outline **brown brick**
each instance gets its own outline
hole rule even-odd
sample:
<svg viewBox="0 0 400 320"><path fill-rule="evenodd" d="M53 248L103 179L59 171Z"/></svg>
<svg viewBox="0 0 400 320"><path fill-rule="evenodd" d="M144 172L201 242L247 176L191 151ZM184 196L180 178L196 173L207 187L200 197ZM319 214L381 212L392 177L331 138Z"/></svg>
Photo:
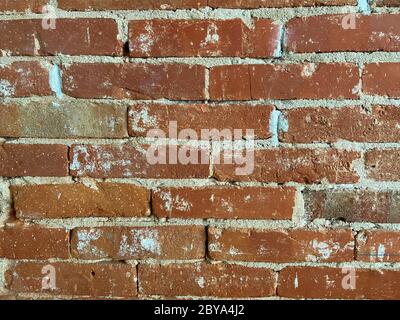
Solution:
<svg viewBox="0 0 400 320"><path fill-rule="evenodd" d="M326 219L335 219L344 220L348 222L359 222L361 221L383 223L396 223L400 222L400 193L393 191L353 190L340 190L336 191L332 190L318 191L306 190L304 193L305 208L307 213L311 219L321 218Z"/></svg>
<svg viewBox="0 0 400 320"><path fill-rule="evenodd" d="M355 24L355 28L345 28L349 21L349 15L328 15L304 17L297 17L289 21L286 27L286 50L293 52L303 53L318 52L330 52L345 51L362 52L385 51L400 51L400 42L397 40L400 36L400 15L396 14L378 14L369 16L363 15L350 16L354 19Z"/></svg>
<svg viewBox="0 0 400 320"><path fill-rule="evenodd" d="M190 57L194 56L215 57L227 56L230 57L272 57L279 44L279 26L268 19L257 19L253 21L254 26L251 28L247 27L241 19L219 20L174 20L155 19L151 20L137 20L131 21L129 25L130 51L130 55L134 57Z"/></svg>
<svg viewBox="0 0 400 320"><path fill-rule="evenodd" d="M398 134L399 130L397 126L400 121L400 108L393 106L372 106L370 111L367 111L360 106L349 106L351 107L333 108L311 107L292 109L283 112L283 117L287 118L288 128L287 132L280 131L280 140L284 142L297 143L328 142L333 143L341 140L345 140L357 142L399 142L400 138Z"/></svg>
<svg viewBox="0 0 400 320"><path fill-rule="evenodd" d="M4 104L0 105L0 136L4 137L53 138L78 138L82 137L93 138L122 138L128 136L127 129L127 108L125 107L104 103L76 102L72 103L59 101L50 103L46 102L31 102L25 105L11 104Z"/></svg>
<svg viewBox="0 0 400 320"><path fill-rule="evenodd" d="M258 105L254 106L246 105L206 105L204 104L186 105L137 104L132 106L129 112L129 132L131 136L145 136L149 134L151 130L157 129L162 130L167 134L172 125L171 122L176 122L176 127L178 133L188 128L195 131L199 139L206 140L210 140L209 134L205 134L202 138L202 130L210 130L217 129L221 135L215 138L225 137L224 132L228 133L226 140L240 140L245 136L249 129L254 130L255 139L268 139L271 135L269 127L269 120L273 107L268 105ZM239 135L235 136L235 130L242 130Z"/></svg>
<svg viewBox="0 0 400 320"><path fill-rule="evenodd" d="M51 91L49 83L48 71L38 62L32 61L26 62L22 61L18 61L0 68L0 97L25 97L37 95L40 96L46 96L51 95Z"/></svg>
<svg viewBox="0 0 400 320"><path fill-rule="evenodd" d="M204 226L164 226L160 227L122 227L88 228L78 228L72 231L71 249L73 256L79 259L90 259L95 260L109 258L116 260L149 259L186 260L197 259L201 259L205 257L205 244L206 238Z"/></svg>
<svg viewBox="0 0 400 320"><path fill-rule="evenodd" d="M391 97L398 98L400 97L400 63L374 63L365 65L362 78L363 86L363 92L370 95L378 95Z"/></svg>
<svg viewBox="0 0 400 320"><path fill-rule="evenodd" d="M381 230L367 230L359 234L357 240L357 260L369 262L400 262L400 242L399 231Z"/></svg>
<svg viewBox="0 0 400 320"><path fill-rule="evenodd" d="M117 40L118 30L116 22L111 19L103 19L55 19L56 29L44 29L42 25L42 19L6 20L0 21L0 50L8 53L8 55L19 55L26 56L67 54L68 55L122 55L122 42Z"/></svg>
<svg viewBox="0 0 400 320"><path fill-rule="evenodd" d="M354 239L351 230L308 230L304 229L284 230L264 230L242 229L224 229L211 227L208 231L208 250L210 258L214 260L230 261L268 262L277 263L300 262L342 262L354 260Z"/></svg>
<svg viewBox="0 0 400 320"><path fill-rule="evenodd" d="M47 176L49 177L68 176L68 147L63 145L45 145L3 144L0 147L0 176L10 177L27 176Z"/></svg>
<svg viewBox="0 0 400 320"><path fill-rule="evenodd" d="M208 5L214 8L220 7L225 8L230 8L253 9L266 7L268 8L279 7L277 8L286 7L295 7L302 6L306 7L313 6L330 6L351 5L355 5L357 4L356 0L209 0Z"/></svg>
<svg viewBox="0 0 400 320"><path fill-rule="evenodd" d="M205 219L209 218L224 219L258 219L291 220L295 205L295 189L288 187L279 188L263 187L204 187L202 188L162 188L157 190L152 193L152 201L153 213L160 218L166 217L171 218L201 218Z"/></svg>
<svg viewBox="0 0 400 320"><path fill-rule="evenodd" d="M142 217L150 215L150 192L144 188L133 185L125 184L103 183L97 183L92 188L79 184L41 185L11 186L15 210L18 217L32 219L55 218L92 217Z"/></svg>
<svg viewBox="0 0 400 320"><path fill-rule="evenodd" d="M10 259L27 259L42 260L54 258L67 259L69 258L69 231L62 229L48 229L36 226L15 225L13 226L7 226L0 229L0 257Z"/></svg>
<svg viewBox="0 0 400 320"><path fill-rule="evenodd" d="M355 269L356 281L354 290L349 287L350 282L348 279L352 274L350 270L339 268L315 267L289 267L280 271L279 276L278 295L282 297L294 298L337 299L399 299L400 296L398 288L400 284L400 272L396 270L387 270L379 269L375 270L363 269Z"/></svg>
<svg viewBox="0 0 400 320"><path fill-rule="evenodd" d="M0 3L0 11L11 11L22 12L28 10L35 12L41 12L41 7L48 4L49 0L17 0L19 1L13 0L2 0Z"/></svg>
<svg viewBox="0 0 400 320"><path fill-rule="evenodd" d="M201 100L205 98L205 67L197 65L173 64L119 64L81 63L63 67L63 92L68 95L77 98L104 98L125 99L152 100L164 98L174 100Z"/></svg>
<svg viewBox="0 0 400 320"><path fill-rule="evenodd" d="M283 100L294 99L350 99L357 98L359 81L358 69L355 65L342 63L330 64L323 63L317 64L300 64L274 65L270 64L248 65L232 65L218 66L211 69L210 74L210 96L212 100L241 100L264 99L279 99Z"/></svg>
<svg viewBox="0 0 400 320"><path fill-rule="evenodd" d="M257 268L234 265L198 263L200 264L189 264L151 265L139 264L139 293L146 295L159 295L168 297L181 296L193 296L238 297L262 297L273 296L275 292L275 276L273 271L269 269Z"/></svg>
<svg viewBox="0 0 400 320"><path fill-rule="evenodd" d="M59 7L65 10L134 10L157 9L167 9L171 10L176 9L184 9L204 7L208 4L206 0L165 0L161 1L155 0L58 0L58 7Z"/></svg>
<svg viewBox="0 0 400 320"><path fill-rule="evenodd" d="M70 156L72 160L70 168L72 176L87 176L95 178L128 178L132 177L143 178L172 178L176 179L193 178L207 178L209 175L209 164L183 164L178 161L178 164L171 164L172 160L167 159L166 164L151 164L150 160L160 160L159 153L156 153L157 159L151 158L153 151L160 151L154 145L152 149L149 145L141 145L136 147L126 144L124 145L73 145L71 149ZM182 147L177 148L178 152L190 150L191 154L196 156L196 159L200 161L208 157L208 150L198 148ZM171 146L167 146L164 151L168 152Z"/></svg>
<svg viewBox="0 0 400 320"><path fill-rule="evenodd" d="M379 6L396 6L394 7L400 6L400 2L397 0L376 0L376 5Z"/></svg>
<svg viewBox="0 0 400 320"><path fill-rule="evenodd" d="M78 264L63 262L44 263L28 262L19 262L9 268L6 272L6 280L7 288L13 292L18 293L50 293L53 295L76 296L99 297L134 297L137 295L136 272L136 267L128 264L114 263ZM42 282L45 275L51 273L51 267L54 267L56 289L43 289Z"/></svg>
<svg viewBox="0 0 400 320"><path fill-rule="evenodd" d="M359 181L359 178L353 167L353 162L361 157L359 152L334 149L302 149L282 148L278 149L255 150L253 158L250 148L246 150L240 156L246 159L246 165L238 165L238 159L236 155L232 165L228 163L223 156L226 151L222 152L218 165L218 158L215 159L214 174L217 179L223 181L256 181L286 183L284 182L317 183L325 182L334 183L354 183ZM247 168L238 173L237 169ZM251 165L254 159L254 167Z"/></svg>
<svg viewBox="0 0 400 320"><path fill-rule="evenodd" d="M367 173L368 178L373 179L380 181L396 181L400 180L400 164L398 160L400 156L400 150L392 149L373 149L365 153L365 165Z"/></svg>

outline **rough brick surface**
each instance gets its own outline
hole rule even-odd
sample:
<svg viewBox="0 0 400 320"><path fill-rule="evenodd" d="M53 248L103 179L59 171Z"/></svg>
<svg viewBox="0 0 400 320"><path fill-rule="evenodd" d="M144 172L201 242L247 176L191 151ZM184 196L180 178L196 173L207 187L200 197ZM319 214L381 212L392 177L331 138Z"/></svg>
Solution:
<svg viewBox="0 0 400 320"><path fill-rule="evenodd" d="M131 136L147 136L151 135L152 130L161 130L167 134L171 125L176 127L177 133L181 133L181 137L177 136L176 138L184 139L186 138L184 130L188 128L195 132L199 140L209 140L212 138L216 140L221 140L225 137L236 140L240 140L245 136L250 134L249 129L254 130L254 137L261 139L266 139L271 137L271 132L269 126L269 121L273 107L268 105L259 105L255 106L241 105L186 105L136 104L129 109L129 132ZM212 130L217 128L218 132L214 135ZM190 135L191 139L196 139L195 135Z"/></svg>
<svg viewBox="0 0 400 320"><path fill-rule="evenodd" d="M357 98L358 93L357 88L359 81L358 69L355 65L347 64L298 64L276 65L267 64L263 65L238 65L220 66L212 68L210 72L210 96L212 100L235 100L280 99L284 100L293 99L334 99Z"/></svg>
<svg viewBox="0 0 400 320"><path fill-rule="evenodd" d="M75 229L72 234L71 245L72 255L76 258L94 260L108 258L116 260L149 259L149 258L165 260L181 260L202 259L205 255L205 230L203 226L166 226L162 227L108 228L93 228L89 229L81 228Z"/></svg>
<svg viewBox="0 0 400 320"><path fill-rule="evenodd" d="M373 106L367 111L360 106L351 106L339 108L303 108L293 109L283 112L283 116L288 120L288 132L280 131L280 138L282 142L301 143L326 142L336 142L341 140L345 140L357 142L399 142L399 130L398 125L400 118L400 109L395 106Z"/></svg>
<svg viewBox="0 0 400 320"><path fill-rule="evenodd" d="M282 183L289 182L312 183L319 183L323 181L327 181L331 183L355 183L360 179L353 167L353 161L357 160L360 156L357 152L331 149L282 149L254 150L254 156L247 154L249 158L254 157L254 165L253 172L248 168L249 175L237 175L237 168L243 167L243 165L233 164L228 164L224 161L223 154L215 158L220 164L215 164L215 175L218 180L227 181L252 181L275 182Z"/></svg>
<svg viewBox="0 0 400 320"><path fill-rule="evenodd" d="M68 147L61 145L44 145L34 144L30 145L24 144L2 144L0 147L0 176L8 177L29 176L57 177L68 176Z"/></svg>
<svg viewBox="0 0 400 320"><path fill-rule="evenodd" d="M77 264L62 262L52 263L51 265L54 269L48 269L48 265L44 263L26 262L19 262L12 266L6 273L6 278L7 288L18 293L48 293L60 295L71 296L106 297L133 297L137 295L136 272L136 267L128 264L110 263L82 264ZM56 278L56 287L54 290L48 289L43 289L42 283L43 275L53 270L57 276Z"/></svg>
<svg viewBox="0 0 400 320"><path fill-rule="evenodd" d="M15 211L18 217L32 219L55 218L92 217L141 217L149 215L150 211L150 193L144 188L127 184L99 183L89 187L81 184L46 185L26 186L13 186L12 191Z"/></svg>
<svg viewBox="0 0 400 320"><path fill-rule="evenodd" d="M209 187L205 188L163 188L153 192L152 203L153 211L158 217L181 218L193 218L254 219L290 220L294 211L295 203L295 190L292 188L271 188L247 187L237 188L215 187Z"/></svg>
<svg viewBox="0 0 400 320"><path fill-rule="evenodd" d="M139 292L143 294L152 295L160 295L168 297L177 296L198 296L237 297L266 297L274 294L276 278L272 270L261 268L253 268L236 265L214 264L204 264L193 264L189 265L185 264L159 265L139 265Z"/></svg>
<svg viewBox="0 0 400 320"><path fill-rule="evenodd" d="M208 233L209 255L213 260L232 261L271 262L277 263L298 262L306 261L311 262L331 262L352 261L354 258L354 238L349 230L326 230L322 231L294 230L262 230L262 231L247 229L229 229L211 228Z"/></svg>
<svg viewBox="0 0 400 320"><path fill-rule="evenodd" d="M340 299L399 299L400 269L400 23L399 0L17 0L0 0L0 299L21 300L66 299L195 299L199 298ZM57 287L48 287L54 270ZM347 267L356 274L346 274Z"/></svg>
<svg viewBox="0 0 400 320"><path fill-rule="evenodd" d="M226 56L231 57L235 56L244 57L272 57L279 44L279 27L270 20L266 19L258 19L253 22L254 26L250 29L239 19L232 20L178 20L174 21L162 20L152 20L132 21L129 26L130 30L130 55L134 57L186 57L196 56L213 57Z"/></svg>

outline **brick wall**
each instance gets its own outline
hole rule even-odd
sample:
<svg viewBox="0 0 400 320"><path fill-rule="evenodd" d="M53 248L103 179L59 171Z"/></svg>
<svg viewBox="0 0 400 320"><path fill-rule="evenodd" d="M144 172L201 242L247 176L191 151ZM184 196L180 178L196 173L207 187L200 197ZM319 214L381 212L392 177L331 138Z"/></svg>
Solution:
<svg viewBox="0 0 400 320"><path fill-rule="evenodd" d="M400 298L400 145L400 0L252 0L3 0L0 4L0 224L0 293L2 298L32 299L53 297L116 298L209 297L242 298L347 298L365 299ZM234 155L248 150L249 136L237 135L235 144L199 137L203 129L254 131L252 169L245 174L237 174L240 163L219 161L231 149ZM148 157L148 149L165 150L166 163L152 163ZM149 132L170 132L172 121L180 136L150 137ZM209 161L194 162L188 155ZM173 161L175 147L180 161Z"/></svg>

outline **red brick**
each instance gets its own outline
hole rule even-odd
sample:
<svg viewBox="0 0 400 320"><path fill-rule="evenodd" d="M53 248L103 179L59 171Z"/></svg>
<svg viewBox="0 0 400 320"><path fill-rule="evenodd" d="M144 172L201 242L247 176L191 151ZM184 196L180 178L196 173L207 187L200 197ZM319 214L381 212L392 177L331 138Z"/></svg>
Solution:
<svg viewBox="0 0 400 320"><path fill-rule="evenodd" d="M122 42L117 40L118 30L116 22L111 19L56 19L56 29L43 29L41 19L29 20L25 19L23 20L5 20L0 22L0 50L6 52L10 55L20 55L25 56L66 54L67 55L122 55Z"/></svg>
<svg viewBox="0 0 400 320"><path fill-rule="evenodd" d="M205 98L205 67L197 65L175 64L121 64L81 63L63 67L63 92L70 96L78 98L104 98L125 99L154 100L163 98L175 100L201 100Z"/></svg>
<svg viewBox="0 0 400 320"><path fill-rule="evenodd" d="M355 269L356 279L354 291L347 286L349 284L348 279L351 274L349 270L338 268L316 267L288 267L279 272L278 296L290 298L341 299L400 299L398 287L400 286L400 272L396 270L389 270L379 269L375 270L363 269ZM343 281L345 286L341 285Z"/></svg>
<svg viewBox="0 0 400 320"><path fill-rule="evenodd" d="M63 145L46 145L2 144L0 147L0 176L10 177L27 176L46 176L51 177L64 176L68 176L68 147Z"/></svg>
<svg viewBox="0 0 400 320"><path fill-rule="evenodd" d="M214 260L282 263L295 262L342 262L354 260L354 239L351 230L308 230L304 229L282 230L264 230L242 229L224 229L211 227L208 231L208 250L210 258Z"/></svg>
<svg viewBox="0 0 400 320"><path fill-rule="evenodd" d="M334 219L343 220L349 222L362 222L360 221L383 223L396 223L400 222L400 209L399 205L400 195L398 192L365 190L340 190L336 191L332 190L317 191L307 190L303 192L304 197L306 214L312 219L322 218L325 219Z"/></svg>
<svg viewBox="0 0 400 320"><path fill-rule="evenodd" d="M270 64L248 65L232 65L218 66L211 69L210 74L210 96L212 100L241 100L264 99L280 99L284 100L293 99L346 99L357 98L358 94L359 76L357 66L350 64L329 64L325 63L315 64L300 64L274 65Z"/></svg>
<svg viewBox="0 0 400 320"><path fill-rule="evenodd" d="M149 259L183 260L200 259L205 258L205 246L206 238L204 226L163 226L161 227L115 227L93 228L78 228L73 230L71 244L72 255L79 259L97 260L101 259L110 258L116 260Z"/></svg>
<svg viewBox="0 0 400 320"><path fill-rule="evenodd" d="M87 176L95 178L128 178L132 177L143 178L172 178L176 179L193 178L207 178L209 175L209 164L183 164L178 161L178 164L171 164L172 160L167 159L166 164L152 164L147 160L152 160L151 157L155 148L146 145L142 145L135 147L131 145L126 144L122 145L72 145L70 155L71 163L70 168L72 176ZM184 148L180 146L176 149L180 152L190 150L190 153L195 155L199 162L208 157L208 150L199 148L189 147ZM167 145L166 152L170 150Z"/></svg>
<svg viewBox="0 0 400 320"><path fill-rule="evenodd" d="M11 103L4 104L0 104L0 136L7 137L50 138L122 138L128 136L127 127L127 108L125 107L112 104L83 102L47 102L42 101L25 103L23 105Z"/></svg>
<svg viewBox="0 0 400 320"><path fill-rule="evenodd" d="M354 0L209 0L208 5L214 8L220 7L225 8L231 8L252 9L268 7L279 7L277 8L286 7L295 7L302 6L306 7L313 6L329 6L352 5L356 5L358 1Z"/></svg>
<svg viewBox="0 0 400 320"><path fill-rule="evenodd" d="M358 235L357 242L357 260L369 262L400 262L400 235L399 231L381 230L368 230L362 232Z"/></svg>
<svg viewBox="0 0 400 320"><path fill-rule="evenodd" d="M399 98L400 96L400 63L374 63L372 64L367 64L364 69L362 80L363 84L363 92L370 95L378 95Z"/></svg>
<svg viewBox="0 0 400 320"><path fill-rule="evenodd" d="M353 167L353 162L361 157L359 152L334 149L324 149L282 148L278 149L255 150L253 157L250 149L245 150L242 155L239 151L240 156L246 159L246 165L240 165L236 164L240 159L234 158L232 164L227 163L224 157L225 151L223 152L218 165L218 157L215 158L214 175L218 180L225 181L254 181L283 183L288 182L311 183L319 183L323 182L336 183L355 183L359 181L359 177ZM247 168L238 173L237 169ZM252 165L254 159L254 169ZM241 173L249 173L244 175Z"/></svg>
<svg viewBox="0 0 400 320"><path fill-rule="evenodd" d="M205 219L209 218L224 219L258 219L291 220L295 205L295 196L296 192L294 188L286 187L279 188L263 187L215 187L189 188L185 188L164 188L158 189L152 193L152 201L153 213L160 218L201 218Z"/></svg>
<svg viewBox="0 0 400 320"><path fill-rule="evenodd" d="M11 226L7 226L0 229L0 257L10 259L25 259L44 260L53 258L68 259L69 257L69 231L64 229L48 229L36 226L27 226L18 224Z"/></svg>
<svg viewBox="0 0 400 320"><path fill-rule="evenodd" d="M144 265L140 263L138 271L139 273L139 293L146 295L159 295L168 297L181 296L193 296L238 297L262 297L273 296L275 293L275 285L276 279L273 271L269 269L257 268L235 265L199 263L199 264Z"/></svg>
<svg viewBox="0 0 400 320"><path fill-rule="evenodd" d="M139 20L131 21L129 25L130 32L129 36L130 40L130 55L134 57L190 57L194 56L215 57L220 57L224 56L233 57L272 57L280 42L279 35L279 26L268 19L256 19L252 28L247 27L241 19L223 20L171 20L156 19L152 20Z"/></svg>
<svg viewBox="0 0 400 320"><path fill-rule="evenodd" d="M0 11L11 11L22 12L28 10L35 12L41 12L41 7L48 4L49 0L17 0L19 1L13 0L2 0L0 3Z"/></svg>
<svg viewBox="0 0 400 320"><path fill-rule="evenodd" d="M67 10L133 10L156 9L167 9L171 10L176 9L184 9L204 7L208 4L206 0L165 0L161 1L155 0L58 0L58 7Z"/></svg>
<svg viewBox="0 0 400 320"><path fill-rule="evenodd" d="M125 184L103 183L96 183L92 188L79 184L45 185L37 185L11 186L15 211L19 218L37 219L52 218L96 217L144 217L150 215L150 192L144 188L133 185Z"/></svg>
<svg viewBox="0 0 400 320"><path fill-rule="evenodd" d="M392 149L375 149L368 151L365 155L365 165L368 178L380 181L396 181L400 180L400 164L398 160L400 156L400 150Z"/></svg>
<svg viewBox="0 0 400 320"><path fill-rule="evenodd" d="M51 90L49 84L48 71L38 62L30 61L28 62L14 62L1 68L0 69L0 97L25 97L37 95L42 96L51 95Z"/></svg>
<svg viewBox="0 0 400 320"><path fill-rule="evenodd" d="M286 27L286 33L285 37L286 45L286 50L299 53L320 52L354 51L359 52L388 51L400 51L400 43L398 39L400 36L400 15L396 14L379 14L370 16L362 15L352 16L355 20L355 28L344 28L348 22L349 15L328 15L304 17L297 17L289 21Z"/></svg>
<svg viewBox="0 0 400 320"><path fill-rule="evenodd" d="M178 133L188 128L195 131L199 139L206 140L210 140L209 134L202 134L202 130L210 130L217 129L223 138L225 130L230 130L226 140L241 140L246 134L249 129L254 130L255 139L267 139L271 137L269 126L269 120L273 107L268 105L206 105L204 104L186 105L137 104L132 106L129 112L129 132L131 136L144 136L148 135L150 130L158 129L168 133L171 126L171 122L176 122L176 127ZM235 137L235 130L241 134ZM216 138L220 139L219 134Z"/></svg>
<svg viewBox="0 0 400 320"><path fill-rule="evenodd" d="M334 108L312 107L292 109L283 112L283 116L288 120L288 132L280 131L280 140L284 142L297 143L327 142L331 143L345 140L359 142L400 142L399 131L397 126L400 121L400 108L393 106L372 106L368 112L360 106L349 106L351 107Z"/></svg>
<svg viewBox="0 0 400 320"><path fill-rule="evenodd" d="M16 293L49 293L53 295L97 297L135 297L137 294L136 271L136 267L128 264L114 263L78 264L63 262L44 263L28 262L19 262L9 268L6 272L6 285L9 290ZM46 274L48 274L49 267L54 267L56 290L42 289L42 281Z"/></svg>
<svg viewBox="0 0 400 320"><path fill-rule="evenodd" d="M379 6L400 6L400 2L397 0L376 0L376 5Z"/></svg>

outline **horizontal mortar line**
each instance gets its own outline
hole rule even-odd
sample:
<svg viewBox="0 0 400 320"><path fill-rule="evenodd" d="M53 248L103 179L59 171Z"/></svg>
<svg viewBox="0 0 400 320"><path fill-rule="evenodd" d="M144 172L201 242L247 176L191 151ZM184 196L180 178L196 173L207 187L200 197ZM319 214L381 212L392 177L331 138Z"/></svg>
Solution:
<svg viewBox="0 0 400 320"><path fill-rule="evenodd" d="M306 107L315 107L338 108L349 106L361 106L366 103L380 105L378 104L400 106L400 98L392 98L381 96L371 96L363 94L359 99L346 99L342 100L328 99L299 99L285 100L269 99L247 100L225 100L221 101L213 100L170 100L165 98L153 100L140 100L124 99L114 100L111 98L104 99L100 98L76 98L64 95L63 99L58 99L53 96L11 97L0 97L0 103L8 104L13 103L25 106L36 102L50 104L54 102L63 103L88 103L105 104L113 106L128 107L142 104L146 106L154 104L161 105L181 105L185 106L196 105L205 105L218 107L222 106L237 105L254 106L269 105L277 107L279 109L288 109Z"/></svg>
<svg viewBox="0 0 400 320"><path fill-rule="evenodd" d="M234 18L241 18L248 21L254 18L266 18L286 20L293 17L302 16L308 16L330 14L359 13L358 6L346 6L332 6L310 7L294 7L272 8L255 8L251 9L229 8L216 8L206 7L198 9L184 9L168 10L154 9L132 10L114 10L70 11L59 8L55 8L55 13L58 18L105 18L130 20L147 19L186 19L190 20L197 19L215 19L228 20ZM33 19L41 18L45 15L41 13L22 13L6 12L0 14L0 20L25 19ZM391 11L397 11L394 7Z"/></svg>
<svg viewBox="0 0 400 320"><path fill-rule="evenodd" d="M256 58L242 57L151 57L144 57L140 58L120 56L88 55L69 55L61 54L42 56L4 56L0 57L0 63L5 65L13 62L26 61L50 61L61 64L83 63L88 64L98 63L115 64L147 64L156 65L168 63L176 63L190 65L201 65L209 68L228 65L245 65L249 64L260 65L266 64L267 65L274 64L282 65L294 63L355 63L379 63L392 62L396 63L400 62L399 52L388 52L377 51L373 52L341 52L319 53L286 53L281 57L277 58L271 57Z"/></svg>

